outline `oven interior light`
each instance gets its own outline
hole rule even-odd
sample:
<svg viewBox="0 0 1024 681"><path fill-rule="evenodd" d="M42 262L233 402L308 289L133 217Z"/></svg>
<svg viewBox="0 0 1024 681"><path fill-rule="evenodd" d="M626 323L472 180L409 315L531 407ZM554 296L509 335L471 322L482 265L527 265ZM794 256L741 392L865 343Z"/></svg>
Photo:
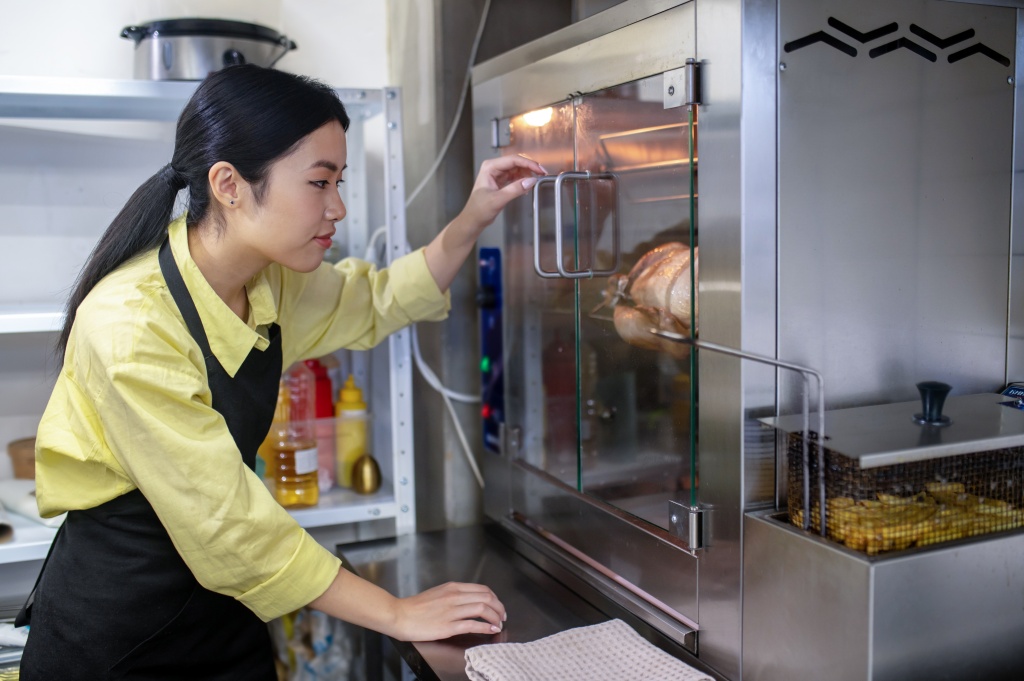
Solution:
<svg viewBox="0 0 1024 681"><path fill-rule="evenodd" d="M535 127L541 127L547 124L552 119L553 110L550 106L545 108L536 110L523 114L523 119L526 124Z"/></svg>

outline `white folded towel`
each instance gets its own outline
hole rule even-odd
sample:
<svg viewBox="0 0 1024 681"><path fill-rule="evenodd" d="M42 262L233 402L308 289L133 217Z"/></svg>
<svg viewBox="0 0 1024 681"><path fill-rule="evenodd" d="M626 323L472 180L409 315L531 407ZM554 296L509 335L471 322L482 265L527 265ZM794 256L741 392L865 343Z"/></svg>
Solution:
<svg viewBox="0 0 1024 681"><path fill-rule="evenodd" d="M483 645L468 649L465 654L467 677L473 681L714 681L711 677L682 662L648 642L623 621L616 619L601 624L571 629L528 643L503 643Z"/></svg>
<svg viewBox="0 0 1024 681"><path fill-rule="evenodd" d="M28 627L14 627L12 623L0 622L0 646L6 646L25 647L28 634Z"/></svg>

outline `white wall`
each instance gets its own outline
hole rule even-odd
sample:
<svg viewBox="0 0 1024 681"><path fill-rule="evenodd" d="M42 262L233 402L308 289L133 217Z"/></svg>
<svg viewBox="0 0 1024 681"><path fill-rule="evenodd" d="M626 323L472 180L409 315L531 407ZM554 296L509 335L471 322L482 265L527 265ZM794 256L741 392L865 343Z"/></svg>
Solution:
<svg viewBox="0 0 1024 681"><path fill-rule="evenodd" d="M1 0L0 13L0 75L132 78L133 43L118 36L125 26L165 18L196 17L228 19L262 24L289 36L300 48L282 59L277 66L284 70L309 75L338 86L379 87L387 84L386 2L380 0L86 0Z"/></svg>
<svg viewBox="0 0 1024 681"><path fill-rule="evenodd" d="M298 49L282 58L277 68L312 76L336 86L378 88L388 84L386 4L383 0L205 0L201 2L184 0L0 0L0 75L87 78L132 78L133 44L118 36L123 27L156 19L195 16L230 19L262 24L284 33L298 44ZM0 119L0 278L0 303L61 303L93 243L134 189L170 159L174 128L169 124L93 124L68 132L68 124L46 125ZM0 335L0 449L9 441L33 434L53 384L55 363L51 351L55 334ZM371 163L379 166L381 138L367 137ZM0 479L11 476L9 457L0 452ZM381 195L375 186L370 192L371 203Z"/></svg>

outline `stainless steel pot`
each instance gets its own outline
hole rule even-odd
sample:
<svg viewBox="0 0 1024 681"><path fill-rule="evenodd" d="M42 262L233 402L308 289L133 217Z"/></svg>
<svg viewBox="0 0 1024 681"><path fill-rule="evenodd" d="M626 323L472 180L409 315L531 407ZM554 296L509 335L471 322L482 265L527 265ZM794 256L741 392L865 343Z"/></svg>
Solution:
<svg viewBox="0 0 1024 681"><path fill-rule="evenodd" d="M271 67L286 53L297 48L295 43L276 31L260 25L220 19L183 18L155 21L142 25L124 27L120 36L135 42L134 78L156 80L201 80L210 73L230 65L248 63Z"/></svg>

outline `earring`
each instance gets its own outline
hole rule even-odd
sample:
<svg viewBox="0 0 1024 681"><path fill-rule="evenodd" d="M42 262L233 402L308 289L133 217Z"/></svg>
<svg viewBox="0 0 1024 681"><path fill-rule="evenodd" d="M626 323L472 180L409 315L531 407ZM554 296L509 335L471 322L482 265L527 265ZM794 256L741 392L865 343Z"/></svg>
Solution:
<svg viewBox="0 0 1024 681"><path fill-rule="evenodd" d="M234 203L234 200L231 200L230 203L232 205L234 205L235 201Z"/></svg>

